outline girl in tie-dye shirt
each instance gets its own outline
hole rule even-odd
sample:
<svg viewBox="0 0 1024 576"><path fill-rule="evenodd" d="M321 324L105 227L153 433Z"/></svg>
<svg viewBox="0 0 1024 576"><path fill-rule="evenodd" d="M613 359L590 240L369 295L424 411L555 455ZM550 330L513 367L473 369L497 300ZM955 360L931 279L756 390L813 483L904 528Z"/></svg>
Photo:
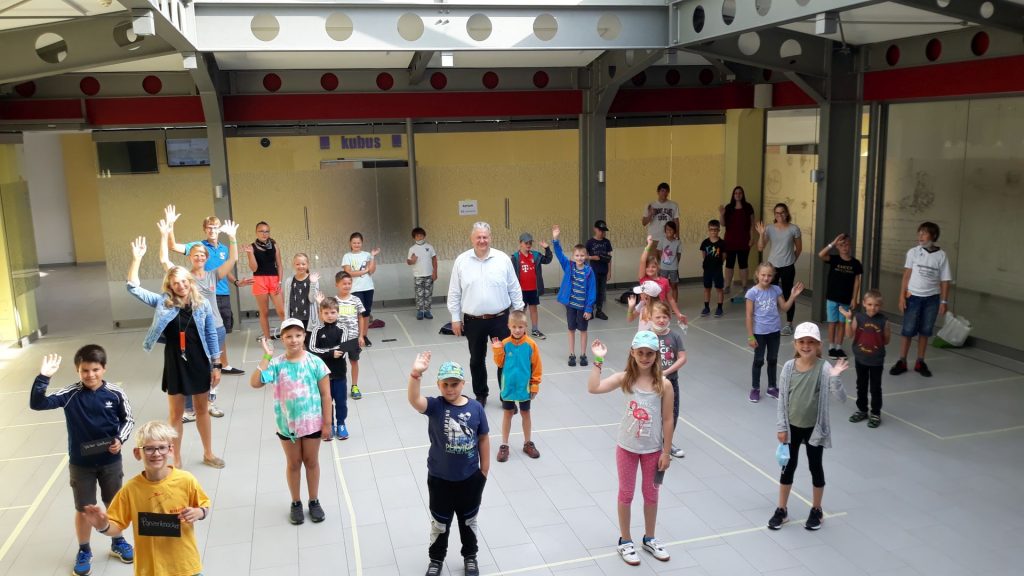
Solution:
<svg viewBox="0 0 1024 576"><path fill-rule="evenodd" d="M309 511L312 522L322 522L326 517L318 499L319 471L318 455L321 440L330 441L332 400L330 392L329 370L322 360L304 350L305 329L301 320L290 318L282 322L280 334L286 349L284 354L274 357L270 340L263 340L264 355L250 379L251 387L258 388L268 384L273 386L274 404L277 433L287 459L287 479L292 501L289 520L294 524L304 523L304 513L300 496L301 471L305 467L309 502Z"/></svg>

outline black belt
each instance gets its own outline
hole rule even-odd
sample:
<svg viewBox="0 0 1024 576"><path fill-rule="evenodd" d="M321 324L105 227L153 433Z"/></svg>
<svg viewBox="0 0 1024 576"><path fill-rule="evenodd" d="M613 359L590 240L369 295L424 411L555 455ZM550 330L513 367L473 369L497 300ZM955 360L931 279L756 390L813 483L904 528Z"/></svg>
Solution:
<svg viewBox="0 0 1024 576"><path fill-rule="evenodd" d="M480 320L484 320L496 318L508 314L509 310L510 309L506 309L496 314L486 314L477 316L466 313L464 313L464 319Z"/></svg>

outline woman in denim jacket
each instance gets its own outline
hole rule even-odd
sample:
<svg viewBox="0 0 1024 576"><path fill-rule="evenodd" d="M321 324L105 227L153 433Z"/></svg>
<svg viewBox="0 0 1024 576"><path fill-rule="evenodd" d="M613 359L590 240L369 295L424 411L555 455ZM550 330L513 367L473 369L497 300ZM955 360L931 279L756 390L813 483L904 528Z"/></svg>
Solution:
<svg viewBox="0 0 1024 576"><path fill-rule="evenodd" d="M165 343L162 389L168 396L170 423L179 434L174 440L175 467L181 468L181 454L180 449L185 396L192 395L197 414L197 424L204 451L203 463L214 468L224 468L224 461L212 452L211 424L208 408L208 393L212 385L218 384L221 376L220 352L211 304L201 296L190 273L184 268L175 266L167 270L162 286L163 294L157 294L141 287L139 272L141 261L146 252L145 237L140 236L131 244L133 257L127 280L127 291L150 307L155 308L154 318L143 342L143 349L150 352L159 338L163 336Z"/></svg>

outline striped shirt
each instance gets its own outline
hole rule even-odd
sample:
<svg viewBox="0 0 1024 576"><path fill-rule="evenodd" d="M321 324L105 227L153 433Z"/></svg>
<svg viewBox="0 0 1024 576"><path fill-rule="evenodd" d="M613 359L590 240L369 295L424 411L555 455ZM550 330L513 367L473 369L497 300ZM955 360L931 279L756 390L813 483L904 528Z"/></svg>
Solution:
<svg viewBox="0 0 1024 576"><path fill-rule="evenodd" d="M571 268L571 289L569 306L581 310L585 309L586 301L586 287L585 278L586 268L581 268L574 265Z"/></svg>

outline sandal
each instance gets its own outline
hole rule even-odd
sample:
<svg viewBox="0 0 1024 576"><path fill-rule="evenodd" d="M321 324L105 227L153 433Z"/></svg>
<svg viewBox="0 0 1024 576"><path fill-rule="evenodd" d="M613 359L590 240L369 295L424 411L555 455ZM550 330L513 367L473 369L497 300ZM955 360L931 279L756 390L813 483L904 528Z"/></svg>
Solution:
<svg viewBox="0 0 1024 576"><path fill-rule="evenodd" d="M217 469L223 469L225 466L225 461L221 458L215 456L211 458L203 457L203 464Z"/></svg>
<svg viewBox="0 0 1024 576"><path fill-rule="evenodd" d="M854 413L849 417L849 422L854 423L858 423L868 418L868 414L862 411L858 411Z"/></svg>
<svg viewBox="0 0 1024 576"><path fill-rule="evenodd" d="M867 426L870 428L876 428L880 426L880 415L875 415L873 414L869 417Z"/></svg>

